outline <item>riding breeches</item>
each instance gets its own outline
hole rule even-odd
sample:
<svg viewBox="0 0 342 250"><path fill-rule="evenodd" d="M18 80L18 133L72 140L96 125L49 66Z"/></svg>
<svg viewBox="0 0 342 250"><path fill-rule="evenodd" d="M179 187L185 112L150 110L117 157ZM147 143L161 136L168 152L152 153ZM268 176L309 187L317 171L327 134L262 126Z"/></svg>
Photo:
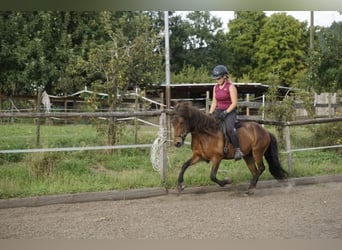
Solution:
<svg viewBox="0 0 342 250"><path fill-rule="evenodd" d="M237 114L236 110L233 110L233 111L227 114L224 121L225 123L225 125L226 131L229 137L234 148L238 148L240 147L239 142L239 138L238 138L236 130L235 125L237 118ZM223 113L223 110L217 110L216 109L215 114L217 118L222 111Z"/></svg>

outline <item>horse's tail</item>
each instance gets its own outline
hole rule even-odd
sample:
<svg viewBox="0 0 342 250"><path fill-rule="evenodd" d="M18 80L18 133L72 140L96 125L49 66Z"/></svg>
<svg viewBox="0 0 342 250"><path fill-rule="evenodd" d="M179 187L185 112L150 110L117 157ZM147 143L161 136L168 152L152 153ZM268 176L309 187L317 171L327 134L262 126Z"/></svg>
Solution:
<svg viewBox="0 0 342 250"><path fill-rule="evenodd" d="M273 177L278 180L282 180L287 178L288 174L282 167L279 158L278 153L279 155L277 141L275 137L272 133L269 133L271 139L270 144L264 155L269 166L269 170Z"/></svg>

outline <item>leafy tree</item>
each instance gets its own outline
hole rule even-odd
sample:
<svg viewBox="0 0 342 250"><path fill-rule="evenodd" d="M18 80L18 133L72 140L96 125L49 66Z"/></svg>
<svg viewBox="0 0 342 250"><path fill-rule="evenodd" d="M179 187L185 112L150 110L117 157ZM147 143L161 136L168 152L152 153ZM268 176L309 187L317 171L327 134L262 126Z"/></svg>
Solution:
<svg viewBox="0 0 342 250"><path fill-rule="evenodd" d="M254 55L254 59L257 66L254 71L254 80L262 82L267 82L270 80L269 75L278 75L281 86L291 86L296 83L296 75L306 69L305 60L307 54L308 40L308 34L306 24L298 21L294 18L283 13L276 13L269 17L262 28L258 39L255 44L256 48L256 52Z"/></svg>
<svg viewBox="0 0 342 250"><path fill-rule="evenodd" d="M186 48L184 46L187 40L189 35L190 23L183 20L181 16L172 12L169 18L170 39L170 58L171 66L170 71L176 73L180 72L182 69L184 64L187 64L187 59L184 52Z"/></svg>
<svg viewBox="0 0 342 250"><path fill-rule="evenodd" d="M97 80L103 81L103 75L98 72L91 74L84 69L82 63L88 61L88 56L94 53L96 46L100 45L101 49L108 48L107 42L111 40L106 29L99 12L75 12L53 11L23 12L9 11L0 13L0 29L1 35L0 64L1 68L0 75L0 90L7 95L12 94L34 94L35 89L39 86L51 93L58 94L71 93ZM136 45L130 50L136 52L131 61L135 66L129 77L130 83L144 86L159 81L155 76L160 73L161 61L151 60L151 56L146 56L150 51L150 46L155 46L150 54L159 55L160 45L158 49L155 42L148 43L140 41L144 49ZM137 36L137 32L142 33L142 29L159 32L152 21L157 15L153 13L144 12L143 16L150 19L147 27L145 21L136 19L137 12L112 12L110 21L114 29L121 29L127 37L126 42L130 43ZM150 33L148 39L155 40L155 34ZM139 25L142 27L137 31Z"/></svg>
<svg viewBox="0 0 342 250"><path fill-rule="evenodd" d="M3 33L1 44L4 46L1 52L2 64L1 78L3 91L8 93L10 85L13 93L32 94L36 87L42 87L51 92L63 71L64 66L68 59L70 40L65 32L66 24L68 18L66 13L62 12L8 12L1 15L1 29Z"/></svg>
<svg viewBox="0 0 342 250"><path fill-rule="evenodd" d="M271 82L265 96L267 105L259 110L259 112L264 112L266 119L278 121L289 121L293 120L295 113L294 99L292 93L288 93L283 99L279 96L279 75L270 75ZM279 148L285 148L284 131L284 126L276 126L277 136L279 139Z"/></svg>
<svg viewBox="0 0 342 250"><path fill-rule="evenodd" d="M151 18L144 13L114 13L105 11L99 13L101 23L106 35L102 41L93 44L93 47L89 49L86 60L79 56L74 58L75 64L70 64L69 72L79 73L79 75L84 75L86 79L92 79L90 85L98 92L103 92L108 93L108 103L111 110L115 111L120 102L119 95L123 96L126 92L129 86L138 86L142 87L146 86L150 83L154 83L159 80L162 64L162 55L159 50L160 38L159 33L151 27L153 27ZM114 119L109 125L109 131L108 144L113 145L116 141L116 127Z"/></svg>
<svg viewBox="0 0 342 250"><path fill-rule="evenodd" d="M171 81L174 83L203 83L210 82L212 81L208 74L208 70L203 66L197 69L193 66L187 65L185 66L184 66L183 70L177 74L173 73L171 75Z"/></svg>
<svg viewBox="0 0 342 250"><path fill-rule="evenodd" d="M91 69L85 63L92 63L88 56L97 54L101 58L110 60L106 63L111 66L110 57L116 62L120 57L121 65L113 65L112 72L125 72L125 78L121 81L126 81L124 85L128 87L137 86L143 88L155 83L159 82L162 71L161 38L159 34L159 29L155 28L154 18L158 18L158 15L151 14L150 12L120 12L98 12L96 17L97 21L97 29L103 30L96 36L91 39L87 38L82 38L83 42L80 46L82 53L75 54L68 66L67 71L70 79L78 79L78 81L89 86L95 85L96 81L102 83L108 80L108 71ZM114 51L126 51L121 54L113 54ZM107 90L102 85L102 91ZM97 84L98 88L102 84ZM123 69L122 65L126 65Z"/></svg>
<svg viewBox="0 0 342 250"><path fill-rule="evenodd" d="M189 67L201 68L203 66L208 69L210 69L220 62L222 62L223 57L220 55L223 55L217 51L222 51L222 40L224 37L222 27L222 22L218 18L211 16L208 11L196 11L188 13L186 20L181 18L181 16L173 14L170 18L170 45L171 71L176 74L183 70L184 68Z"/></svg>
<svg viewBox="0 0 342 250"><path fill-rule="evenodd" d="M329 92L335 92L342 89L342 22L334 23L328 28L321 28L317 35L318 37L318 42L319 46L318 51L314 54L312 67L313 69L313 75L314 89L318 92L326 91Z"/></svg>
<svg viewBox="0 0 342 250"><path fill-rule="evenodd" d="M228 67L234 74L238 80L242 78L251 74L254 68L256 68L256 64L253 60L254 54L256 53L257 47L254 46L260 34L260 32L266 20L266 15L261 11L235 11L235 18L228 23L228 27L229 31L226 36L227 37L225 42L229 52L229 56L227 58L224 62Z"/></svg>
<svg viewBox="0 0 342 250"><path fill-rule="evenodd" d="M0 89L4 94L9 95L17 93L31 93L32 91L30 85L24 85L26 80L22 72L25 68L25 60L26 56L29 52L28 43L28 39L32 34L29 26L32 18L31 18L26 14L19 12L6 11L8 12L1 12L0 19L0 28L1 32L0 41L1 46L0 49L0 80L1 82Z"/></svg>
<svg viewBox="0 0 342 250"><path fill-rule="evenodd" d="M96 43L101 43L104 39L105 33L100 21L99 12L84 12L72 11L67 13L68 15L68 19L66 23L66 35L70 40L70 49L64 51L68 53L68 59L65 63L64 67L64 71L61 75L54 89L54 93L58 94L67 93L73 93L82 89L84 85L88 85L93 79L88 77L84 68L82 69L77 69L78 65L84 66L79 60L87 60L88 54L90 49L93 48Z"/></svg>

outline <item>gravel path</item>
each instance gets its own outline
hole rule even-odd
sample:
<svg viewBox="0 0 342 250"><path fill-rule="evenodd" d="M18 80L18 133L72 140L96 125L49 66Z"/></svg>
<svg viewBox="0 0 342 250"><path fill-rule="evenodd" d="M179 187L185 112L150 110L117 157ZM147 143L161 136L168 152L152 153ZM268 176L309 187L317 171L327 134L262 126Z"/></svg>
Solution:
<svg viewBox="0 0 342 250"><path fill-rule="evenodd" d="M245 196L239 191L221 192L201 194L170 194L166 196L134 200L108 201L71 204L62 204L37 207L29 207L5 209L0 209L0 239L289 239L342 239L342 181L312 185L280 188L258 189L254 196Z"/></svg>

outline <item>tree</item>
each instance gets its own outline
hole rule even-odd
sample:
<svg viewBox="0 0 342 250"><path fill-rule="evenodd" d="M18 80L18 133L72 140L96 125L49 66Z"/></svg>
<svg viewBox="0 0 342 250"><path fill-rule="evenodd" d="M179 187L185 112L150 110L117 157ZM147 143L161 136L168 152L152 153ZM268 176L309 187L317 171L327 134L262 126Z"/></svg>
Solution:
<svg viewBox="0 0 342 250"><path fill-rule="evenodd" d="M272 75L278 75L280 85L285 86L293 86L296 82L296 76L306 68L305 59L307 55L308 39L308 33L306 23L301 23L294 18L283 13L275 13L267 19L255 44L256 48L256 52L254 55L254 59L257 66L254 71L253 76L256 81L267 82L272 79Z"/></svg>
<svg viewBox="0 0 342 250"><path fill-rule="evenodd" d="M181 71L177 74L173 73L171 74L171 78L173 83L203 83L212 81L208 74L208 69L203 66L197 69L193 66L188 65L184 67L182 71Z"/></svg>
<svg viewBox="0 0 342 250"><path fill-rule="evenodd" d="M64 52L68 54L64 65L64 69L55 85L52 93L58 94L71 93L78 91L86 85L87 85L94 80L88 76L84 68L77 69L78 65L82 65L79 60L87 60L89 50L94 47L94 44L99 43L104 40L105 32L101 24L100 17L98 12L86 12L72 11L65 14L68 14L68 18L65 22L66 28L65 34L70 40L70 45L69 49L65 48Z"/></svg>
<svg viewBox="0 0 342 250"><path fill-rule="evenodd" d="M128 12L116 13L105 11L99 13L101 25L104 30L106 35L102 41L94 41L93 47L89 49L86 59L79 56L74 58L75 64L70 64L69 72L79 73L81 75L85 75L85 78L92 79L90 86L98 92L103 92L108 93L108 103L110 110L115 111L120 102L119 93L122 98L129 87L138 86L143 87L158 81L162 70L162 57L159 46L161 37L157 31L153 29L152 20L146 13L137 13ZM116 141L116 129L115 120L112 120L109 125L108 135L108 144L113 145Z"/></svg>
<svg viewBox="0 0 342 250"><path fill-rule="evenodd" d="M222 23L219 18L214 17L207 11L195 11L189 13L184 21L179 15L174 15L170 17L170 47L171 52L170 56L171 60L171 71L176 74L188 67L193 67L196 69L200 69L203 65L206 69L210 69L220 62L222 62L222 53L218 53L218 51L223 51L221 46L223 37Z"/></svg>
<svg viewBox="0 0 342 250"><path fill-rule="evenodd" d="M185 49L186 49L184 45L187 40L189 35L190 23L184 21L180 15L176 15L175 13L171 13L169 18L170 38L170 57L171 67L170 71L176 73L180 72L183 68L184 64L187 64L187 58L185 54Z"/></svg>
<svg viewBox="0 0 342 250"><path fill-rule="evenodd" d="M28 46L28 38L32 37L30 26L32 19L32 17L25 13L8 11L6 12L1 12L0 19L0 28L1 32L0 41L1 46L0 53L0 83L1 81L0 90L7 95L12 95L16 93L26 93L24 92L33 93L30 84L25 84L26 80L23 73L26 65L26 58L32 48Z"/></svg>
<svg viewBox="0 0 342 250"><path fill-rule="evenodd" d="M68 33L69 14L65 12L46 12L42 11L38 12L13 12L2 13L1 18L0 27L2 35L1 38L2 49L0 53L1 60L1 68L0 79L2 83L1 89L6 93L19 94L34 94L35 89L38 87L44 88L50 93L55 91L62 76L72 50L71 45L71 38Z"/></svg>
<svg viewBox="0 0 342 250"><path fill-rule="evenodd" d="M325 91L330 92L334 92L342 89L342 22L334 23L328 28L321 28L317 35L318 37L318 43L319 47L312 61L313 77L314 87L315 91L320 92Z"/></svg>
<svg viewBox="0 0 342 250"><path fill-rule="evenodd" d="M229 55L225 62L229 69L234 75L237 79L241 79L245 75L249 76L256 67L256 63L253 61L253 57L256 52L257 48L256 49L255 44L259 36L261 30L266 20L266 15L261 11L235 11L235 18L228 23L228 27L229 31L226 36L227 37L226 42L229 53Z"/></svg>

